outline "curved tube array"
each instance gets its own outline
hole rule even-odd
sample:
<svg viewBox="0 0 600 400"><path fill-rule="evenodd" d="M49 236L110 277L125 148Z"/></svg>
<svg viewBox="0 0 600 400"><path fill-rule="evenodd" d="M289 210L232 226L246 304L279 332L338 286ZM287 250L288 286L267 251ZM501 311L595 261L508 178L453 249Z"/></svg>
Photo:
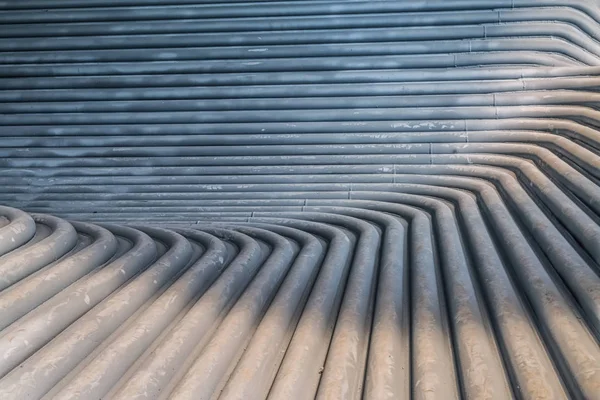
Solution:
<svg viewBox="0 0 600 400"><path fill-rule="evenodd" d="M0 399L416 399L600 399L600 5L596 0L266 1L142 0L25 0L0 2L0 186L0 301Z"/></svg>

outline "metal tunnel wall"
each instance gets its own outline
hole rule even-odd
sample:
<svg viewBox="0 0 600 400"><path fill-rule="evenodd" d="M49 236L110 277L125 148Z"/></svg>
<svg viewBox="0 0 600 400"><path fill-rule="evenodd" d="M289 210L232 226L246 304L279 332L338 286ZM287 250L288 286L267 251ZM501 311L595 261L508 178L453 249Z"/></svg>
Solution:
<svg viewBox="0 0 600 400"><path fill-rule="evenodd" d="M0 0L0 269L0 399L294 399L441 400L464 399L600 399L600 3L595 0L262 1L146 0Z"/></svg>

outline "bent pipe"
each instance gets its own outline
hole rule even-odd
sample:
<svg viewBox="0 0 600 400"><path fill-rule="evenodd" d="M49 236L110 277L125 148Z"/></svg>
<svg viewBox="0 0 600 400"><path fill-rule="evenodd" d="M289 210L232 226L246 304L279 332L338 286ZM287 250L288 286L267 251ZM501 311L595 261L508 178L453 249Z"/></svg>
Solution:
<svg viewBox="0 0 600 400"><path fill-rule="evenodd" d="M199 273L192 267L164 292L138 319L145 326L151 327L154 332L154 337L140 338L138 332L140 328L139 324L134 324L104 351L102 356L96 358L91 362L73 379L53 396L57 398L70 398L82 396L104 396L134 361L144 347L140 347L139 340L145 340L148 346L167 325L169 321L165 321L161 327L155 319L157 313L164 313L166 305L172 306L176 298L182 308L185 304L182 291L182 287L189 285L194 273ZM262 276L268 276L266 286L256 290L261 293L268 290L269 285L276 285L287 270L295 253L293 244L271 232L258 232L254 231L248 233L272 247L270 257L265 260L260 272L253 281L252 285L257 285ZM252 309L252 303L243 304L245 298L252 298L252 289L248 288L244 291L244 295L221 323L220 331L232 331L226 328L227 323L233 319L239 323L251 317L247 312ZM193 295L201 295L203 291L199 292L190 288L188 292L189 299ZM219 362L227 362L223 353L224 349L219 349ZM211 282L203 282L199 276L196 280L207 288ZM211 351L216 351L214 341L207 344ZM139 352L125 351L135 344ZM196 363L189 367L189 373L193 373ZM128 354L128 359L123 361L122 354ZM259 300L268 302L268 295ZM208 384L210 374L202 383ZM176 316L178 310L173 310L172 317ZM116 347L121 348L122 352L117 352ZM260 305L254 305L260 310ZM217 372L212 368L212 374ZM218 256L213 262L218 261ZM232 347L232 352L237 349ZM217 277L213 274L213 280ZM152 326L148 325L152 320ZM129 344L126 348L122 346Z"/></svg>
<svg viewBox="0 0 600 400"><path fill-rule="evenodd" d="M252 105L247 101L243 102L244 97L260 97L262 102L268 104L269 98L279 96L299 104L303 101L297 97L320 96L361 96L392 95L405 97L409 95L421 95L423 100L440 101L430 96L434 94L480 94L472 99L490 100L482 94L497 94L500 104L511 99L511 92L518 92L553 89L584 89L597 86L598 80L594 76L566 77L558 76L551 80L518 76L514 77L488 77L475 73L469 76L464 74L436 72L414 74L398 72L387 73L366 71L343 71L338 73L324 72L304 73L300 75L291 72L275 74L237 74L233 77L229 74L213 74L209 76L182 74L167 76L142 75L126 77L103 76L95 77L25 78L17 81L7 78L1 80L6 89L2 94L4 100L19 101L35 101L102 100L112 99L116 101L131 100L158 100L162 99L183 100L206 99L215 104L227 104L234 109L236 103ZM279 85L289 88L293 84L314 85L296 88L293 93L285 93ZM464 86L465 82L477 82L476 86ZM339 98L335 101L343 105L347 99ZM584 92L591 99L595 98L594 93ZM423 77L438 83L435 87ZM188 101L183 103L202 105L202 103ZM371 91L367 85L369 82L374 85ZM56 89L50 93L43 89ZM74 91L69 94L67 87ZM557 91L554 97L563 92ZM387 99L371 99L382 101Z"/></svg>
<svg viewBox="0 0 600 400"><path fill-rule="evenodd" d="M80 104L62 101L3 104L0 110L6 113L17 114L45 114L83 112L171 112L235 110L246 111L268 109L278 110L329 109L364 108L393 108L438 106L511 106L540 105L580 105L591 107L598 101L600 96L594 93L555 89L550 96L547 91L537 90L529 90L516 93L512 92L459 95L437 94L386 96L347 96L337 99L314 97L291 98L211 99L204 101L177 99L165 104L163 100L111 101L90 101ZM465 82L459 82L456 86L463 86ZM388 84L388 91L395 84ZM439 82L440 87L445 82ZM484 86L482 82L478 87Z"/></svg>
<svg viewBox="0 0 600 400"><path fill-rule="evenodd" d="M0 258L0 290L5 289L30 274L38 270L48 264L62 257L75 246L77 239L77 234L74 228L68 222L56 217L45 215L33 215L33 220L37 223L48 227L52 233L49 236L36 243L6 254Z"/></svg>
<svg viewBox="0 0 600 400"><path fill-rule="evenodd" d="M32 274L0 292L0 331L68 286L110 259L116 254L118 245L117 239L110 231L99 226L87 223L71 222L77 233L86 235L91 238L91 243L85 247L57 262L48 264L40 272Z"/></svg>
<svg viewBox="0 0 600 400"><path fill-rule="evenodd" d="M526 228L538 241L555 266L558 270L563 270L563 278L580 288L573 291L578 294L591 293L592 288L582 289L587 283L596 282L598 279L594 272L598 267L590 269L589 261L576 252L577 247L574 243L569 246L564 246L565 237L550 221L520 186L512 174L504 172L500 173L495 172L496 178L492 183L500 188L499 192L505 199L501 199L496 191L490 192L489 186L479 184L473 187L473 183L482 182L491 174L490 170L484 169L480 175L474 174L478 179L447 176L439 177L429 177L421 175L411 175L422 171L416 170L410 175L402 175L401 173L412 172L401 167L393 178L395 182L424 182L441 186L460 183L462 189L489 192L488 196L493 194L496 198L495 203L503 204L506 200L519 211L518 218L526 223ZM295 184L292 188L308 190L331 190L331 185L301 185ZM359 182L340 186L340 190L347 192L349 196L361 186ZM580 299L583 304L589 304L590 306L584 306L589 310L598 309L598 306L591 306L596 300L591 301ZM574 281L574 276L567 278L574 272L582 275ZM430 172L445 173L438 168ZM460 169L449 173L454 174L460 174ZM590 312L595 315L598 321L598 311ZM472 174L473 168L469 167L468 171ZM210 206L203 211L210 212ZM120 214L116 214L116 218L122 218ZM248 197L245 193L241 197ZM182 212L181 208L176 212ZM575 284L578 279L579 283Z"/></svg>
<svg viewBox="0 0 600 400"><path fill-rule="evenodd" d="M600 236L594 224L590 224L590 214L583 210L545 175L531 164L517 157L495 156L476 154L459 154L453 155L431 154L424 154L420 165L411 165L419 159L414 155L406 156L406 164L400 162L403 156L395 155L355 155L353 159L364 164L378 164L385 162L395 165L390 172L401 172L401 170L420 170L432 173L455 174L463 174L479 176L485 179L498 179L495 171L512 169L518 172L520 179L525 180L526 184L534 190L537 197L553 211L574 234L594 255L597 262L599 258L597 242ZM562 164L562 171L557 168L560 164L560 160L551 160L557 165L552 169L552 173L557 173L563 186L567 182L567 187L574 190L575 196L594 211L598 209L597 191L595 185L582 176L578 177L579 173L575 170L569 168L567 164ZM202 186L168 185L154 186L154 191L159 188L163 191L178 191L182 188L191 188L196 192L202 191ZM263 178L259 175L245 179L243 183L261 183ZM302 175L296 177L288 175L278 178L288 182L293 182L302 179ZM307 166L304 173L317 173L325 170ZM326 156L328 163L337 158L343 160L342 156ZM299 156L285 158L289 165L293 159L303 159ZM312 156L303 158L314 163L318 157ZM394 176L387 175L388 182ZM143 187L137 191L149 191ZM211 186L207 186L205 190L211 190ZM459 163L469 164L467 166L459 165ZM225 185L218 185L222 190ZM234 187L233 182L227 186ZM473 164L484 164L479 167ZM286 186L282 183L280 189ZM267 159L274 161L274 157ZM73 187L80 191L80 187ZM351 167L348 172L352 173Z"/></svg>
<svg viewBox="0 0 600 400"><path fill-rule="evenodd" d="M178 383L171 396L175 398L206 398L223 386L229 377L230 364L239 362L240 350L244 349L248 339L253 333L282 282L291 269L295 267L294 259L298 256L296 244L288 238L284 238L272 232L255 228L235 229L263 240L271 240L274 248L270 258L263 263L256 275L232 309L221 323L218 329ZM205 377L200 383L196 377L199 375Z"/></svg>
<svg viewBox="0 0 600 400"><path fill-rule="evenodd" d="M208 146L188 147L191 153L210 154L243 154L251 150L256 156L308 155L327 156L335 155L339 158L345 154L365 157L388 154L396 155L405 154L436 154L438 158L443 154L468 154L464 156L453 156L453 160L472 160L484 164L501 165L508 160L517 165L522 157L535 162L536 166L559 179L562 177L562 183L581 195L587 190L590 195L581 197L592 199L596 196L590 182L597 183L600 176L598 169L599 164L594 153L581 146L572 140L554 135L534 132L501 132L479 132L469 135L468 142L458 143L450 143L432 135L430 142L420 143L411 142L410 138L404 138L410 143L386 144L376 144L364 143L341 145L343 144L255 146L245 146L236 151L229 150L227 146ZM143 184L148 178L117 176L110 177L88 177L86 186L77 185L82 181L80 177L62 176L55 178L56 184L50 193L65 191L72 193L75 185L84 192L101 185ZM236 171L242 171L242 167L218 167L204 169L205 175L192 177L164 178L170 185L192 183L231 182ZM45 179L35 178L22 178L24 185L14 186L12 177L0 178L13 192L31 191L30 186L43 186ZM254 179L258 181L261 174L278 172L282 174L286 169L275 167L258 167L254 169ZM80 152L76 150L65 154L84 156L99 155L110 150L105 148L98 152L87 150ZM129 152L120 152L132 156L154 153L154 148L138 148ZM178 150L161 147L161 152L169 154L177 154ZM227 177L213 176L217 173L227 172ZM20 156L21 151L15 150L13 155ZM52 149L49 154L56 153Z"/></svg>
<svg viewBox="0 0 600 400"><path fill-rule="evenodd" d="M176 64L166 61L138 62L116 62L95 64L83 63L17 64L1 64L0 69L4 77L12 76L26 78L25 85L33 80L26 77L57 75L57 80L51 84L59 86L72 75L87 77L87 80L74 80L85 88L88 81L98 82L99 92L88 91L82 94L75 92L71 95L99 100L109 92L104 87L115 88L118 81L124 81L133 87L155 87L148 79L142 85L133 75L154 77L160 86L168 87L173 86L185 88L184 82L189 82L189 86L214 86L264 84L278 82L291 84L329 82L333 83L398 82L435 81L468 79L525 79L557 74L564 76L567 72L574 76L593 75L597 67L591 66L582 67L579 63L565 56L537 51L519 51L501 52L420 55L418 61L411 55L363 56L338 58L330 57L287 59L263 59L238 65L226 60L178 60ZM10 91L2 97L16 100L29 98L41 100L55 98L67 99L65 89L55 94L34 90L27 92ZM451 67L466 67L489 64L488 72L476 71L468 75L460 68L455 71ZM148 90L140 92L147 98L157 98L165 93L164 89L153 96ZM511 65L522 66L523 74L515 73L515 68L505 68ZM274 77L273 81L265 79L265 72ZM212 78L202 77L202 73L211 73ZM192 93L188 88L180 96ZM100 75L115 75L115 78L104 77ZM302 71L298 71L298 64L302 65ZM177 98L175 93L170 98ZM541 69L546 72L535 71ZM235 77L230 74L236 72ZM125 96L125 91L120 94Z"/></svg>
<svg viewBox="0 0 600 400"><path fill-rule="evenodd" d="M284 45L272 47L266 52L262 49L248 49L240 46L230 47L188 47L168 48L169 52L166 56L162 48L152 52L142 49L124 49L87 51L81 50L73 50L66 53L58 53L51 51L39 51L31 54L18 52L4 52L2 58L3 64L26 64L82 62L104 63L113 62L142 62L192 60L233 60L249 62L256 62L265 59L275 59L299 57L299 61L305 58L326 57L337 61L348 56L355 56L418 55L435 55L441 53L442 60L446 59L446 66L452 66L450 60L454 61L457 55L467 56L473 53L481 53L480 58L489 62L494 53L520 51L562 56L569 61L566 65L580 66L582 65L597 66L600 61L600 57L585 50L567 40L541 37L533 37L524 42L503 38L483 39L471 39L462 41L410 42L390 42L383 45L376 43L362 44ZM511 59L510 54L501 64L516 64L506 61Z"/></svg>
<svg viewBox="0 0 600 400"><path fill-rule="evenodd" d="M211 4L193 7L170 7L168 14L164 8L159 6L139 8L116 7L96 10L83 8L75 11L68 10L64 11L60 7L55 9L52 13L36 13L29 10L19 10L20 6L5 13L3 19L3 23L58 22L80 22L132 20L162 20L192 18L196 16L208 18L229 17L245 17L256 16L261 17L278 16L311 15L375 13L402 12L419 12L449 10L470 10L502 8L510 9L535 6L561 6L572 7L588 15L596 21L600 21L600 12L595 6L598 1L574 0L546 0L542 1L530 0L496 0L466 1L462 0L444 1L437 1L422 3L357 2L285 2L277 7L271 6L278 3L256 4L241 4L233 10L226 4ZM175 4L185 5L190 3L183 1ZM38 6L34 4L26 8L34 8Z"/></svg>
<svg viewBox="0 0 600 400"><path fill-rule="evenodd" d="M410 222L411 229L412 257L419 254L422 246L419 242L431 235L423 236L423 231L418 228L423 224L419 223L417 210L403 204L393 203L395 204L374 200L378 195L374 192L364 194L372 200L333 200L325 202L319 202L329 206L319 206L312 205L310 209L315 209L320 211L357 214L361 215L370 214L373 218L377 217L389 220L391 217L384 213L388 212L394 215L401 215ZM544 376L545 381L543 392L538 392L537 395L557 396L564 391L560 385L560 379L556 375L551 363L536 334L531 328L529 321L526 316L522 322L527 328L522 330L526 335L518 337L527 341L527 348L532 349L531 358L539 360L535 370L530 370L526 367L516 372L516 378L520 383L521 393L526 396L532 395L539 390L534 382ZM395 274L397 278L388 282L389 276L385 276L386 269L382 266L379 289L382 297L381 307L387 308L389 313L395 314L395 311L404 305L408 304L402 295L401 285L406 278L402 279L399 275L403 269L397 268L387 272ZM493 306L505 306L514 307L508 315L514 316L527 314L520 305L514 292L510 291L510 283L506 284L508 277L504 276L494 276L494 282L504 282L505 286L494 286L489 288L495 296L497 292L496 288L506 290L500 294L505 301L489 302ZM497 252L491 251L494 247L489 242L488 237L479 235L478 245L474 249L482 249L482 256L487 258L485 263L481 265L490 266L484 273L502 274L504 269L498 259L493 259ZM377 391L372 394L372 398L397 398L402 392L398 390L391 393L383 389L397 386L397 379L398 370L380 371L385 374L381 379L386 381L374 386ZM420 376L419 372L422 368L423 363L414 364L413 370L416 375L412 377L413 382L416 382L417 388L427 381L426 376ZM509 342L504 348L515 350L522 348L518 342L514 341L515 336L511 334L502 335L503 339ZM426 300L418 296L413 287L412 294L414 300L413 305L416 309ZM378 349L374 338L372 345L374 357L378 356L385 357L386 352ZM418 282L419 278L414 273L424 269L416 264L411 267L413 282ZM440 363L440 353L434 352L430 359L433 364L444 366L444 363ZM417 390L412 392L418 398L428 392L438 392L440 388L433 387L432 390L422 392ZM502 318L501 320L505 325L501 325L500 332L504 326L509 329L510 324L515 322ZM393 294L397 300L393 303L382 296ZM401 353L394 355L401 359L401 354L406 357L406 350L399 346ZM391 249L382 254L389 255L394 255ZM494 318L505 313L496 311ZM422 359L419 355L414 355L413 360ZM315 204L320 201L311 201L306 204ZM362 210L364 207L378 212ZM396 319L392 318L389 324L394 324ZM392 242L391 246L398 248L397 244ZM396 283L399 287L387 286ZM418 326L417 320L413 321L414 326ZM395 324L390 330L398 329ZM450 387L446 382L442 387ZM411 262L417 263L418 257ZM486 232L485 228L477 232ZM379 375L375 369L374 376ZM387 346L395 346L392 342ZM335 204L338 208L330 207ZM349 207L363 207L360 209ZM470 208L470 210L478 210L476 208ZM380 365L387 365L383 361ZM390 335L381 333L386 337ZM470 200L469 196L463 196ZM496 296L494 300L500 300ZM390 228L384 232L388 233ZM415 287L420 287L417 283ZM381 330L385 332L386 328ZM485 280L482 282L490 282Z"/></svg>
<svg viewBox="0 0 600 400"><path fill-rule="evenodd" d="M146 268L156 255L156 246L150 237L139 231L131 229L111 226L111 229L121 236L128 238L132 241L133 247L123 255L96 273L89 276L66 288L58 294L0 332L0 341L4 346L5 351L9 350L8 355L0 367L0 375L4 375L63 330L101 301L112 292L142 269ZM54 311L58 315L49 321L46 315Z"/></svg>
<svg viewBox="0 0 600 400"><path fill-rule="evenodd" d="M36 229L34 219L27 213L11 207L0 206L0 217L7 221L0 228L0 257L10 252L23 245L33 237Z"/></svg>
<svg viewBox="0 0 600 400"><path fill-rule="evenodd" d="M39 357L32 357L23 364L25 368L32 372L39 371L41 375L43 371L46 375L50 374L50 378L46 378L45 383L46 387L41 386L36 388L25 388L21 387L19 393L40 396L54 385L52 382L58 382L69 370L69 365L64 363L61 365L61 369L57 369L55 365L48 363L49 358L43 356L45 355L41 353ZM262 250L258 244L246 236L228 232L218 232L218 236L226 236L240 247L241 251L235 260L232 265L239 265L242 263L254 262L255 263L260 260ZM189 283L180 278L177 282L179 282L175 287L171 287L170 291L166 292L164 296L156 300L151 307L147 310L145 315L154 314L161 311L163 312L167 311L173 313L172 308L169 310L160 310L160 306L165 304L165 300L171 299L172 301L174 294L177 298L177 293L172 292L177 288L181 289L181 287ZM13 385L17 382L19 374L10 374L4 378L8 388L12 381ZM187 274L180 276L190 278L193 273L198 273L198 266L204 267L203 261L200 261L200 263L188 270ZM201 233L187 232L186 230L186 234L190 235L194 238L198 239L205 240L207 235L202 235ZM108 353L109 354L104 353L105 357L93 361L96 363L107 363L106 357L114 356L114 354ZM126 345L128 343L119 340L113 344L113 347ZM170 307L180 307L179 300L174 304L166 302ZM204 276L207 273L213 273L217 271L214 271L209 270L204 272ZM219 256L217 256L217 262L222 263L224 259L219 261ZM139 323L145 323L139 317L138 319ZM198 284L197 280L192 280L192 283ZM88 368L92 369L95 364L93 363ZM129 330L130 334L137 332ZM53 349L53 351L58 351L61 349ZM105 372L110 375L110 370ZM146 344L149 339L146 336ZM148 332L149 336L153 332ZM215 263L213 260L212 262L213 266ZM206 286L207 282L202 285ZM153 334L157 334L155 330ZM35 389L38 391L36 395ZM162 318L169 318L166 316ZM152 323L157 322L153 320ZM137 325L133 325L134 328ZM124 360L119 361L124 362ZM125 337L126 340L127 335Z"/></svg>
<svg viewBox="0 0 600 400"><path fill-rule="evenodd" d="M349 121L378 121L431 120L464 120L467 116L471 119L547 118L569 119L578 120L596 127L600 124L600 112L588 107L578 106L541 106L525 105L526 106L478 107L429 107L404 109L400 108L370 108L349 110L339 109L324 110L312 109L309 114L300 114L295 110L280 110L275 114L266 110L256 111L223 111L210 113L174 112L164 115L153 113L122 113L83 115L72 113L53 115L44 113L30 114L26 121L31 125L25 125L21 115L0 115L0 121L7 130L9 126L64 125L80 125L85 122L90 125L113 124L163 124L169 121L176 124L212 124L219 125L228 121L231 125L261 121L265 123L301 123Z"/></svg>
<svg viewBox="0 0 600 400"><path fill-rule="evenodd" d="M350 123L324 121L320 122L272 123L244 123L245 130L241 132L241 124L189 124L169 125L170 134L191 138L192 132L196 135L223 135L227 141L227 135L235 135L228 140L247 135L245 141L266 140L274 134L283 137L291 135L300 137L306 135L306 139L298 138L299 142L314 140L310 133L317 132L321 135L332 135L344 133L354 136L399 133L410 132L417 135L426 126L432 131L447 133L449 140L458 134L460 143L466 141L470 132L493 130L538 130L569 137L591 150L599 150L597 130L580 122L546 117L542 118L516 117L518 118L467 120L468 119L432 120L425 122L418 120L375 121ZM147 125L73 126L64 126L57 131L55 127L34 126L11 126L11 133L18 138L39 136L41 132L54 132L59 133L58 137L78 135L85 132L82 140L93 141L95 136L108 132L111 136L142 135L151 135L151 140L156 140L156 135L165 134L164 129L168 127L163 124L151 126ZM10 172L6 167L49 167L35 163L9 159L3 164L3 168ZM54 159L51 164L52 168L59 168L65 165L66 160ZM78 167L86 167L85 160L78 160ZM157 168L169 166L168 162L156 165ZM208 140L216 141L216 136L208 136ZM127 166L122 163L114 167ZM93 166L100 169L103 165ZM75 160L70 164L77 165Z"/></svg>
<svg viewBox="0 0 600 400"><path fill-rule="evenodd" d="M87 64L80 67L63 64L47 67L48 73L36 72L43 67L0 66L0 70L6 74L15 73L28 74L20 80L2 78L2 99L8 101L128 100L223 98L272 97L278 93L273 85L327 84L328 87L297 87L293 92L288 91L285 97L305 97L312 95L334 96L342 93L346 96L364 96L380 94L399 95L451 94L455 93L474 94L551 89L587 89L598 86L598 67L521 68L517 69L493 67L487 70L453 69L425 69L428 56L420 57L421 68L417 70L385 68L373 71L363 66L352 66L349 59L344 60L347 68L340 70L341 65L336 65L336 71L308 71L297 72L292 69L281 73L268 68L269 60L253 65L246 66L247 71L234 74L202 69L203 62L194 62L197 71L187 69L189 63L182 61L173 66L164 62L157 62L147 67L139 64L112 65L120 70L135 67L141 69L132 74L123 76L111 70L98 70L103 64L96 65L94 70ZM379 58L389 63L393 60L403 60L402 56L387 56ZM292 60L283 59L276 62L279 68ZM477 81L477 85L465 86L456 83ZM241 91L240 87L251 88L257 86L253 92ZM374 92L368 91L364 83L372 83ZM523 53L514 52L515 58ZM154 69L162 66L169 70ZM45 78L46 73L55 79ZM54 89L51 93L43 89ZM346 87L335 86L344 83ZM219 92L213 89L219 87ZM550 77L555 79L541 79Z"/></svg>
<svg viewBox="0 0 600 400"><path fill-rule="evenodd" d="M240 399L253 398L265 398L284 355L282 351L288 345L301 313L324 258L326 245L323 239L300 230L271 224L254 224L253 226L280 234L290 238L298 243L301 249L290 272L286 277L270 306L257 328L244 353L223 390L223 397ZM147 387L144 382L140 383L137 379L130 379L125 389L121 389L116 398L134 398ZM239 229L239 225L233 225L231 229Z"/></svg>
<svg viewBox="0 0 600 400"><path fill-rule="evenodd" d="M130 21L126 23L112 22L101 22L93 24L81 24L55 23L43 25L36 25L36 29L33 33L29 25L17 24L6 24L0 31L0 37L62 36L129 35L160 33L186 33L251 31L296 30L312 30L326 28L345 29L352 28L356 29L407 26L452 25L458 23L471 23L476 24L500 22L559 21L568 23L593 36L597 28L597 22L585 13L572 7L569 4L551 8L537 7L533 4L526 8L517 9L473 10L469 12L450 10L441 12L433 11L423 15L415 12L405 13L387 12L383 15L379 14L340 14L333 20L329 18L305 16L301 17L287 17L284 24L275 18L254 19L250 18L186 19L174 23L166 21Z"/></svg>
<svg viewBox="0 0 600 400"><path fill-rule="evenodd" d="M588 343L588 346L591 346L590 349L594 349L594 341L592 338L592 341ZM563 344L566 344L570 341L565 337L561 340L564 340ZM594 387L594 381L593 379L588 383L591 384L590 389ZM531 258L531 255L530 258L532 262L537 262L537 258ZM520 262L522 263L523 261L522 256L523 258L523 254L521 254ZM561 296L559 293L561 292L559 291L555 292L557 296ZM546 278L547 284L551 284L548 278ZM543 267L538 267L538 269L544 270L543 269ZM587 338L588 336L591 340L591 337L588 332L587 336L588 334ZM565 310L570 308L572 307L566 306L567 307ZM419 199L419 201L423 202L423 199ZM581 367L575 367L576 370ZM527 249L527 246L525 246L524 249ZM550 316L550 313L545 315ZM559 333L560 336L563 333ZM408 196L406 195L401 195L404 196ZM584 330L585 332L585 327ZM584 352L585 354L585 349Z"/></svg>
<svg viewBox="0 0 600 400"><path fill-rule="evenodd" d="M399 182L402 174L421 174L426 173L435 174L471 176L490 181L499 188L504 197L522 212L533 233L539 232L544 248L548 247L550 252L565 251L560 244L564 239L566 230L580 239L585 249L597 260L597 248L598 234L594 234L595 224L581 211L577 205L559 196L555 198L551 190L552 184L544 177L540 175L523 186L513 174L501 168L491 168L473 165L469 166L451 165L424 165L420 166L402 165L396 165L394 169L395 175L387 175L387 182ZM558 257L563 261L557 263L569 263L577 259L583 266L590 262L574 251L568 255L560 256L558 252L550 258ZM313 190L318 188L332 190L330 185L283 185L278 185L288 191L296 189ZM365 178L358 174L354 182L340 186L341 190L351 192L362 179L369 180L369 175ZM554 213L549 215L536 202L537 198L551 208ZM538 188L533 194L528 193L522 186ZM555 226L553 220L562 216L563 225ZM440 181L442 185L452 178L444 176ZM131 213L136 211L136 207L124 209ZM553 193L563 193L556 189ZM578 248L577 244L573 243L574 249ZM300 177L291 180L297 182ZM253 185L255 189L262 185ZM160 211L159 207L154 211Z"/></svg>
<svg viewBox="0 0 600 400"><path fill-rule="evenodd" d="M592 338L591 342L588 342L588 345L590 350L594 348L594 341ZM529 256L532 263L533 262L538 262L536 257L534 256ZM591 384L590 389L594 387L594 381L593 379L588 383ZM564 340L563 345L568 343L570 341L568 341L565 336L562 340ZM521 254L520 262L523 267L523 261L523 254ZM555 295L561 297L560 292L561 291L555 291ZM550 282L549 278L546 278L546 280L547 284L552 285ZM544 268L538 265L537 269L539 269L543 270ZM565 310L571 308L567 304ZM423 201L422 197L418 200L423 203ZM591 335L590 337L588 332L587 336L588 335L587 337L591 339ZM523 246L524 249L528 249L527 246ZM450 248L455 248L455 246L450 246ZM584 354L585 350L581 353L579 354ZM581 367L575 367L576 370ZM397 195L400 196L408 196L406 195ZM550 313L545 315L550 316ZM522 280L525 277L521 277ZM472 298L474 297L470 297L468 298ZM585 332L585 327L584 330ZM580 387L582 386L577 386Z"/></svg>
<svg viewBox="0 0 600 400"><path fill-rule="evenodd" d="M422 42L437 41L452 51L452 40L459 41L474 40L469 51L477 52L482 50L477 41L483 39L491 43L496 39L517 36L531 40L546 36L562 40L580 48L580 53L564 48L563 53L591 65L598 65L590 55L600 55L600 43L573 25L556 21L549 23L537 23L531 21L527 24L507 22L478 24L459 24L451 26L383 28L361 29L330 29L294 32L261 32L259 37L256 33L240 33L233 37L231 33L219 34L171 34L167 36L163 34L148 34L141 37L103 36L76 38L71 37L39 39L35 38L22 38L0 39L0 53L35 51L39 53L49 51L96 51L100 50L181 48L270 46L269 51L277 50L279 46L301 46L308 45L319 46L328 44L359 43L392 43L402 42L410 44ZM260 58L269 58L272 53L266 52ZM516 51L524 48L512 48Z"/></svg>

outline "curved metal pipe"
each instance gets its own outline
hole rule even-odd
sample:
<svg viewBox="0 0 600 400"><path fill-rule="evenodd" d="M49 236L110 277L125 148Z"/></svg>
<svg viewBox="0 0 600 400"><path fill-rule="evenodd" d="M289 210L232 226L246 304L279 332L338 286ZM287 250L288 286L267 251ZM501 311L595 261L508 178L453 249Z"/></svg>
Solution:
<svg viewBox="0 0 600 400"><path fill-rule="evenodd" d="M67 221L51 216L38 214L33 216L34 222L48 227L51 232L49 236L34 244L6 254L0 258L0 290L5 289L32 273L53 262L65 255L75 246L77 239L77 235L75 229Z"/></svg>
<svg viewBox="0 0 600 400"><path fill-rule="evenodd" d="M57 262L50 263L41 271L30 276L0 292L0 331L65 288L91 271L106 262L116 254L118 244L117 240L111 232L99 226L87 223L71 222L78 234L89 235L91 243L83 248ZM47 240L57 240L51 236Z"/></svg>
<svg viewBox="0 0 600 400"><path fill-rule="evenodd" d="M0 206L0 216L7 221L0 229L0 257L23 245L33 237L36 229L34 220L30 215L20 210L9 207Z"/></svg>

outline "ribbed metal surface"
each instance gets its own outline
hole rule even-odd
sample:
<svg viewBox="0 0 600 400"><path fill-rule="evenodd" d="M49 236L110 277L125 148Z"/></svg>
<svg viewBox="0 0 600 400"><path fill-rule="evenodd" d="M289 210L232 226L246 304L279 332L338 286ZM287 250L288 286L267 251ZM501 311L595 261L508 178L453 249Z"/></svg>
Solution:
<svg viewBox="0 0 600 400"><path fill-rule="evenodd" d="M504 0L216 2L184 0L25 0L0 2L0 202L14 208L0 207L0 398L5 399L478 399L600 399L600 40L600 4L592 0Z"/></svg>

